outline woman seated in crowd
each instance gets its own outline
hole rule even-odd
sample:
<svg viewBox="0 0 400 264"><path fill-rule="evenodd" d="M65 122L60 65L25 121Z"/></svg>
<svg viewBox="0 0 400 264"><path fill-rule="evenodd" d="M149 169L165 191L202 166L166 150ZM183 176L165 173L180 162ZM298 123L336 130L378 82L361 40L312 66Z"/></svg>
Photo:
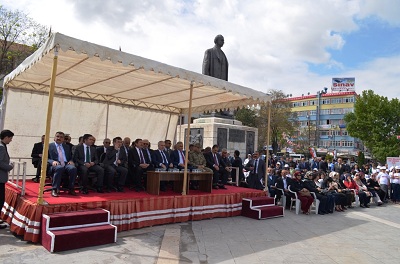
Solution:
<svg viewBox="0 0 400 264"><path fill-rule="evenodd" d="M319 206L318 213L322 215L330 213L333 213L334 203L334 199L332 195L330 194L325 193L323 189L320 186L318 180L319 176L317 172L312 172L310 171L306 173L306 178L304 181L305 186L310 192L314 192L315 193L317 198L320 202Z"/></svg>
<svg viewBox="0 0 400 264"><path fill-rule="evenodd" d="M370 197L372 196L371 192L369 192L367 186L361 181L360 177L360 173L356 173L355 176L354 180L357 185L358 189L358 193L360 201L360 207L365 208L369 208Z"/></svg>
<svg viewBox="0 0 400 264"><path fill-rule="evenodd" d="M320 188L321 188L321 193L327 197L327 212L329 213L333 213L335 205L335 199L333 195L329 192L328 192L327 188L325 188L323 179L325 179L326 175L324 172L317 172L319 173L314 173L313 178L314 184Z"/></svg>
<svg viewBox="0 0 400 264"><path fill-rule="evenodd" d="M301 209L303 213L308 215L310 210L310 208L314 200L313 196L311 195L309 191L301 180L301 173L299 172L295 172L293 178L291 179L290 186L289 190L297 193L297 197L301 202Z"/></svg>
<svg viewBox="0 0 400 264"><path fill-rule="evenodd" d="M367 181L367 184L365 184L370 192L371 192L372 196L377 204L379 206L383 204L382 200L385 196L385 193L381 188L376 178L377 173L373 173ZM360 175L361 180L362 182L362 172Z"/></svg>
<svg viewBox="0 0 400 264"><path fill-rule="evenodd" d="M345 206L346 202L346 195L343 193L338 191L340 190L338 184L333 179L333 175L337 172L331 172L329 176L331 176L326 178L322 185L322 186L327 194L333 195L335 203L335 211L341 212L344 211Z"/></svg>
<svg viewBox="0 0 400 264"><path fill-rule="evenodd" d="M347 207L352 208L352 202L355 201L355 194L344 185L343 181L340 180L340 178L339 173L335 173L333 176L333 181L337 183L338 185L338 192L344 194L346 198L346 202L344 207L342 208L346 211ZM347 173L344 177L346 180L346 178Z"/></svg>
<svg viewBox="0 0 400 264"><path fill-rule="evenodd" d="M358 186L353 179L351 175L351 174L348 173L344 176L346 177L343 182L343 183L348 190L350 190L350 191L352 195L352 202L355 201L355 195L358 195ZM352 208L351 204L349 207ZM357 174L357 173L358 172L354 173Z"/></svg>

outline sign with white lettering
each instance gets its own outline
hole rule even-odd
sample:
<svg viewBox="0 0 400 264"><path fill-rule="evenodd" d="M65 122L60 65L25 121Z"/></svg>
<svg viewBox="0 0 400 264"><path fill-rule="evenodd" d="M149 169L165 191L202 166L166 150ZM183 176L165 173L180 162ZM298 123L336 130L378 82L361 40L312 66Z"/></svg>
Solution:
<svg viewBox="0 0 400 264"><path fill-rule="evenodd" d="M400 157L387 157L387 163L389 168L393 166L400 166Z"/></svg>

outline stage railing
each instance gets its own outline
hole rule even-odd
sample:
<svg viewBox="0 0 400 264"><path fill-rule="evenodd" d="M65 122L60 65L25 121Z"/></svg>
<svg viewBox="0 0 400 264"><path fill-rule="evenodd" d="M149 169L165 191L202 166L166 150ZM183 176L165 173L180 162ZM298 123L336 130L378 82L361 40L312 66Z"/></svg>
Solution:
<svg viewBox="0 0 400 264"><path fill-rule="evenodd" d="M28 164L24 161L11 161L14 167L10 173L8 183L21 190L21 196L24 196L25 194L26 171L26 164Z"/></svg>

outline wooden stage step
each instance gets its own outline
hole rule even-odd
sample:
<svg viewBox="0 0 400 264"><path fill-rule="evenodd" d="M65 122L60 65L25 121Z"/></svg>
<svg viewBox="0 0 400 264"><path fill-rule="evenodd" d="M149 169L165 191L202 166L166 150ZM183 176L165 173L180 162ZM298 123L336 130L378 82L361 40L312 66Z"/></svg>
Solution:
<svg viewBox="0 0 400 264"><path fill-rule="evenodd" d="M110 214L107 210L101 209L90 210L49 214L43 214L42 220L41 237L42 244L49 252L56 252L81 248L85 247L101 245L116 242L117 236L117 227L110 224Z"/></svg>
<svg viewBox="0 0 400 264"><path fill-rule="evenodd" d="M281 206L275 206L274 198L270 197L255 197L251 198L242 198L242 215L250 218L259 219L265 219L284 216L284 208Z"/></svg>

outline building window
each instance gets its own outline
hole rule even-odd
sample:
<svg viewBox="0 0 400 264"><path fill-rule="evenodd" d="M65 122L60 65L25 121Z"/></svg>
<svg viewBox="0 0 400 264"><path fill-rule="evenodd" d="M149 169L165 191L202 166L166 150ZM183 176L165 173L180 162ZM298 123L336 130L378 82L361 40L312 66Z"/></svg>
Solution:
<svg viewBox="0 0 400 264"><path fill-rule="evenodd" d="M331 104L337 104L342 103L342 98L335 98L331 99Z"/></svg>
<svg viewBox="0 0 400 264"><path fill-rule="evenodd" d="M344 108L343 110L343 114L350 113L354 111L354 108Z"/></svg>
<svg viewBox="0 0 400 264"><path fill-rule="evenodd" d="M329 136L329 131L327 131L321 130L320 133L321 136Z"/></svg>
<svg viewBox="0 0 400 264"><path fill-rule="evenodd" d="M347 98L343 98L343 103L353 103L354 101L354 97L345 97Z"/></svg>
<svg viewBox="0 0 400 264"><path fill-rule="evenodd" d="M342 147L353 147L354 143L353 141L342 141Z"/></svg>
<svg viewBox="0 0 400 264"><path fill-rule="evenodd" d="M330 99L322 99L322 104L330 104Z"/></svg>
<svg viewBox="0 0 400 264"><path fill-rule="evenodd" d="M303 101L302 103L301 101L301 106L308 106L308 102L307 101Z"/></svg>
<svg viewBox="0 0 400 264"><path fill-rule="evenodd" d="M339 108L335 109L331 109L331 114L343 114L343 109L342 108Z"/></svg>
<svg viewBox="0 0 400 264"><path fill-rule="evenodd" d="M309 113L310 117L312 115L316 115L316 110L310 110Z"/></svg>
<svg viewBox="0 0 400 264"><path fill-rule="evenodd" d="M330 109L322 109L321 111L321 115L329 115L330 113Z"/></svg>
<svg viewBox="0 0 400 264"><path fill-rule="evenodd" d="M315 105L315 100L310 100L309 103L310 107L311 106Z"/></svg>

